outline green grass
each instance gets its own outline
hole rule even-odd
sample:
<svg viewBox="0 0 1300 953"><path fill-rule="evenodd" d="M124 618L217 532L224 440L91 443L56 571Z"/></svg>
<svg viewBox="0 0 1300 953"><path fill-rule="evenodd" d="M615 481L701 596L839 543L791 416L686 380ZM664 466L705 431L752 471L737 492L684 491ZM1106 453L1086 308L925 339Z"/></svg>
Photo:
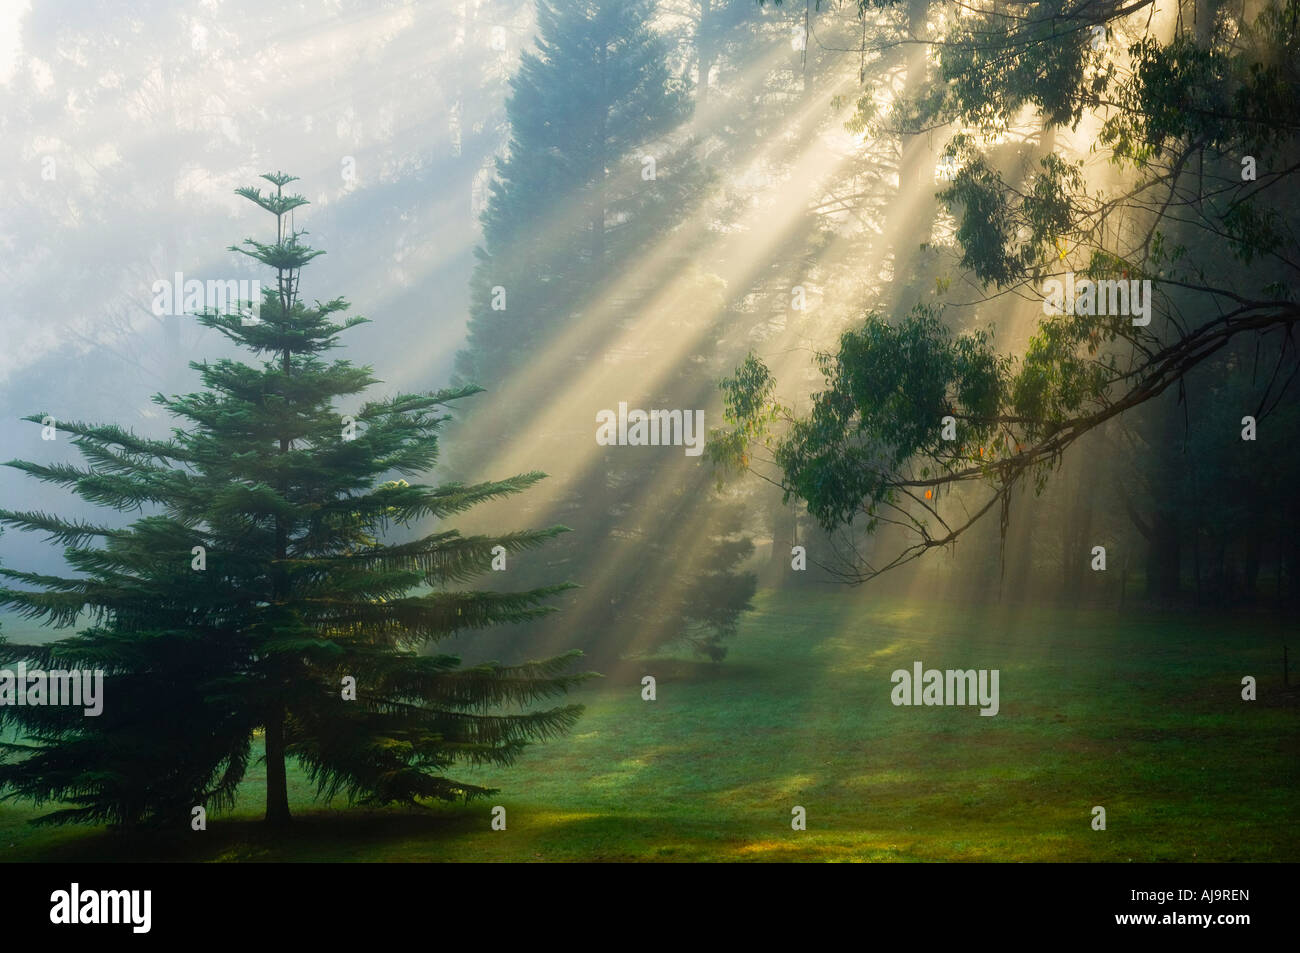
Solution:
<svg viewBox="0 0 1300 953"><path fill-rule="evenodd" d="M837 589L828 592L764 593L721 666L671 657L636 663L578 693L588 710L572 736L533 748L511 769L463 770L462 778L501 788L491 800L418 810L373 810L318 804L301 774L290 776L297 823L289 834L269 834L259 826L263 778L260 766L249 774L234 812L211 815L208 830L139 839L97 830L32 828L27 805L0 807L0 842L9 860L431 861L435 860L1290 861L1300 857L1296 811L1300 764L1300 707L1280 690L1281 629L1235 619L1144 617L1135 613L987 610L872 600ZM1001 712L981 718L975 708L893 707L889 673L916 660L935 668L1000 668ZM1247 673L1260 679L1260 701L1242 702L1239 681ZM657 676L658 700L641 701L641 675ZM490 808L506 806L508 830L490 830ZM792 806L807 808L808 831L791 831ZM1107 831L1090 829L1092 806L1106 807Z"/></svg>

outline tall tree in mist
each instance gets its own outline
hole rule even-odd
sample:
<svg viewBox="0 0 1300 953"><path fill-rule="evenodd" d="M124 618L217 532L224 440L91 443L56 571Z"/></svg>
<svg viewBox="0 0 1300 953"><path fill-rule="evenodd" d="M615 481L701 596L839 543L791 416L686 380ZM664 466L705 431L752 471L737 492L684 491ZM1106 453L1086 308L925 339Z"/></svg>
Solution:
<svg viewBox="0 0 1300 953"><path fill-rule="evenodd" d="M505 447L543 445L563 493L548 513L576 530L548 553L550 567L512 567L526 579L558 570L584 584L566 623L582 633L583 646L606 657L684 637L715 658L753 591L753 579L732 570L748 551L737 539L741 515L710 503L708 474L682 466L680 451L594 453L595 410L625 401L634 407L698 408L709 398L718 372L705 352L664 358L676 341L661 332L670 327L709 343L718 337L701 326L718 292L706 274L679 278L690 245L671 255L655 255L656 245L687 218L705 183L679 130L691 111L689 88L667 68L667 43L651 28L655 7L646 0L592 0L576 3L539 0L537 51L523 56L506 105L512 133L483 220L483 243L473 279L469 340L456 365L463 379L488 387L491 397L469 417L458 452L461 469L477 468ZM697 548L707 549L717 560L702 574L693 558ZM569 386L586 381L582 399L563 400ZM646 546L665 548L664 558L646 559ZM693 520L700 532L683 539L680 531ZM675 524L659 511L683 514ZM666 301L667 276L676 278Z"/></svg>
<svg viewBox="0 0 1300 953"><path fill-rule="evenodd" d="M483 223L483 241L473 281L469 343L457 362L461 375L485 383L527 362L538 346L581 306L610 263L623 259L678 210L692 182L686 174L645 182L639 150L675 130L690 113L688 91L669 75L663 43L650 27L652 0L588 0L578 3L537 0L537 52L524 52L506 106L511 131L508 154L499 161Z"/></svg>
<svg viewBox="0 0 1300 953"><path fill-rule="evenodd" d="M283 192L292 176L264 175L276 190L240 189L239 193L275 216L275 240L237 249L276 271L257 318L205 310L197 320L265 360L255 366L227 359L192 364L206 390L153 400L181 422L168 440L148 439L120 426L27 418L71 435L87 466L12 461L9 465L112 510L149 512L125 527L69 521L51 513L2 510L0 522L62 542L75 576L62 578L4 569L0 573L22 588L0 588L0 603L57 626L92 623L74 636L42 645L0 644L4 661L49 671L103 670L102 714L90 718L74 707L0 706L0 719L16 728L19 740L5 744L0 783L12 796L68 804L42 820L186 825L193 805L229 806L252 758L254 734L265 735L268 822L289 821L285 762L296 759L324 794L381 804L473 797L486 790L447 775L454 763L509 763L525 744L569 729L582 710L576 704L521 711L534 701L562 694L584 676L566 674L572 655L522 665L461 667L458 658L416 650L453 633L535 618L563 584L510 593L450 589L488 569L496 546L515 553L551 541L563 528L467 537L440 523L435 532L387 543L385 528L453 516L482 501L517 494L543 478L539 472L476 485L423 486L401 478L429 471L439 455L438 435L449 404L475 393L474 388L396 394L343 415L335 404L378 383L369 368L321 358L365 318L334 319L350 307L343 298L308 305L299 298L300 270L318 255L288 223L305 198Z"/></svg>

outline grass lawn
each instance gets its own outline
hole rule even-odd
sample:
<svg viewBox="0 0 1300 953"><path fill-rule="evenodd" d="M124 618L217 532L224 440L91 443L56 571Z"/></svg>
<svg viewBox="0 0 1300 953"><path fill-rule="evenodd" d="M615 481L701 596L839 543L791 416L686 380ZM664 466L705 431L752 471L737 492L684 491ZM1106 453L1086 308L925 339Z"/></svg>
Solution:
<svg viewBox="0 0 1300 953"><path fill-rule="evenodd" d="M977 609L865 598L863 593L805 590L760 594L726 661L719 666L678 658L651 659L587 686L577 695L588 710L572 736L530 750L513 769L463 770L462 778L502 789L491 800L419 810L369 810L317 803L301 774L290 774L296 829L274 836L259 829L264 774L255 766L234 812L210 815L208 831L129 839L100 830L34 828L26 822L38 812L10 801L0 808L0 841L7 860L439 861L443 860L1292 861L1300 858L1300 704L1280 692L1281 624L1094 611ZM976 708L893 707L889 673L917 660L929 668L1000 669L1000 714L981 718ZM1259 679L1259 701L1240 700L1242 675ZM507 831L490 830L490 809L498 803L507 809ZM658 700L641 700L641 675L657 676ZM791 807L806 807L808 831L791 831ZM1093 806L1106 808L1107 831L1091 830Z"/></svg>

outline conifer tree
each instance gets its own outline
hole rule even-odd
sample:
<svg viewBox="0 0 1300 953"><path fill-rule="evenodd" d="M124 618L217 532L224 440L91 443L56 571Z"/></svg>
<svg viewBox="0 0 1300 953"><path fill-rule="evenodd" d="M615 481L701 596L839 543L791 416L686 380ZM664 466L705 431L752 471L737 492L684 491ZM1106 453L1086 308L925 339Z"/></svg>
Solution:
<svg viewBox="0 0 1300 953"><path fill-rule="evenodd" d="M688 151L676 146L671 155L658 154L658 164L675 171L648 181L643 177L643 156L658 139L667 149L667 137L690 115L691 103L685 84L671 76L666 64L667 44L652 30L653 0L537 0L537 51L523 53L505 106L511 130L508 154L499 160L483 222L483 242L473 280L469 344L458 357L458 370L467 380L488 381L528 361L548 336L582 308L610 266L615 266L681 215L701 182ZM495 288L506 291L505 307Z"/></svg>
<svg viewBox="0 0 1300 953"><path fill-rule="evenodd" d="M468 343L456 362L462 378L489 386L496 395L474 410L456 443L458 469L473 472L502 448L536 439L561 495L543 520L560 519L578 531L547 552L551 566L519 566L518 574L536 583L558 567L585 587L564 617L599 661L684 638L715 659L753 591L753 578L734 572L750 547L735 540L740 521L705 512L713 505L705 480L693 480L673 454L604 453L588 464L575 463L594 441L593 408L559 399L568 382L594 378L590 390L613 407L618 400L669 401L671 406L697 408L714 397L716 376L727 366L712 359L718 282L690 265L690 250L703 233L671 234L699 206L707 184L682 127L692 111L689 86L668 69L668 44L653 28L656 7L652 0L537 0L538 49L522 56L506 107L511 126L510 152L500 160L483 222L483 241L472 283ZM680 525L710 526L710 532L653 545L646 529L671 510ZM706 342L695 360L657 359L682 338ZM706 544L715 561L702 574L684 549ZM665 329L656 336L637 335L617 353L612 344L631 327ZM669 236L681 250L674 256L652 256L657 242ZM557 641L561 634L543 624L538 637ZM686 490L654 499L663 485ZM669 366L653 380L646 368Z"/></svg>
<svg viewBox="0 0 1300 953"><path fill-rule="evenodd" d="M447 775L455 763L509 764L525 744L563 732L575 723L582 706L529 707L565 692L586 675L566 674L576 653L524 664L461 666L457 657L418 651L449 634L534 618L551 610L546 600L567 584L508 593L467 590L461 586L490 566L495 546L513 553L544 544L565 527L465 537L441 521L488 499L516 495L544 477L538 471L479 485L422 486L405 480L433 467L449 405L480 390L470 387L373 399L345 417L335 404L378 383L369 367L323 358L345 331L367 322L341 298L307 305L299 297L300 270L321 253L303 244L289 214L307 200L283 190L293 176L266 174L274 193L244 187L237 192L275 217L275 241L234 248L275 270L257 316L203 310L197 320L265 360L255 366L227 359L192 364L206 390L152 399L180 422L169 439L149 439L121 426L59 421L87 465L11 461L9 465L107 508L143 513L126 527L85 523L42 512L0 509L0 522L60 541L75 575L66 579L4 568L0 603L55 626L91 622L74 636L42 645L0 644L2 661L45 670L101 670L104 674L102 715L64 706L0 706L0 725L16 729L0 765L0 785L12 796L63 805L40 820L169 825L187 823L194 805L229 806L255 752L255 734L264 737L267 821L289 821L286 762L296 759L324 796L381 804L467 798L489 791ZM437 520L435 531L390 542L388 529Z"/></svg>

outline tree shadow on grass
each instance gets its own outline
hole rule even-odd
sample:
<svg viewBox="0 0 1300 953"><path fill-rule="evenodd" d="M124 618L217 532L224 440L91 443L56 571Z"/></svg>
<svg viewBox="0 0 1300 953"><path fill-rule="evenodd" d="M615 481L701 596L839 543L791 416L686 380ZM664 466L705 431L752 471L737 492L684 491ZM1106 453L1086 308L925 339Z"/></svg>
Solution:
<svg viewBox="0 0 1300 953"><path fill-rule="evenodd" d="M604 676L601 687L639 686L644 675L652 675L659 681L671 679L679 683L703 683L739 681L752 678L763 671L763 666L736 662L728 658L719 663L671 656L652 656L624 659L608 665L602 672Z"/></svg>
<svg viewBox="0 0 1300 953"><path fill-rule="evenodd" d="M458 856L454 843L465 836L487 828L488 807L476 808L412 810L321 809L297 812L292 824L283 829L268 828L259 818L210 816L207 831L164 832L156 831L89 830L56 843L42 845L38 856L29 851L10 860L53 863L194 862L342 862L380 859L392 861L476 859Z"/></svg>

